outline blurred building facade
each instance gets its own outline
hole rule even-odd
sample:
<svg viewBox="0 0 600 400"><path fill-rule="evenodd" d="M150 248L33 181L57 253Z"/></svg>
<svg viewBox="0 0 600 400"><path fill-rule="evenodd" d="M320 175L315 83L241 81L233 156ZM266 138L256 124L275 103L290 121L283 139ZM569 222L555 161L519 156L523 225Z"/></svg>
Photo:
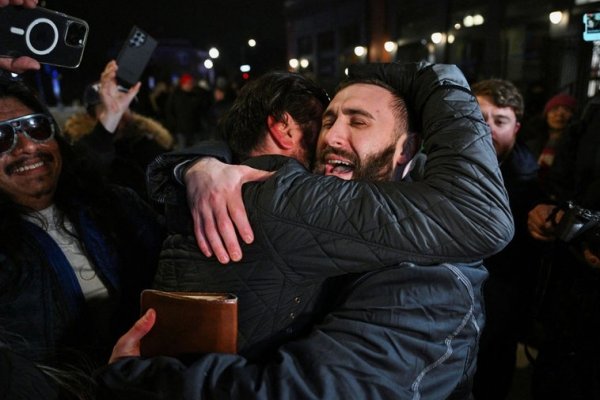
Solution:
<svg viewBox="0 0 600 400"><path fill-rule="evenodd" d="M600 42L587 42L583 40L583 13L600 12L600 0L504 0L332 0L325 2L317 0L286 0L285 12L290 69L308 74L330 90L339 82L349 64L358 62L413 61L426 61L458 64L471 82L492 77L508 79L514 82L525 95L532 112L543 105L546 98L559 91L566 91L583 100L598 90L600 79L598 68L600 56Z"/></svg>

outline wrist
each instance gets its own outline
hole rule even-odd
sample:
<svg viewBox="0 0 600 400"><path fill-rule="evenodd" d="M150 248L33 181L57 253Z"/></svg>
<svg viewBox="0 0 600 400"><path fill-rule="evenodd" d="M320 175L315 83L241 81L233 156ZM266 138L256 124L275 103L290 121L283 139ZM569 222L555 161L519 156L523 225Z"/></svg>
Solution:
<svg viewBox="0 0 600 400"><path fill-rule="evenodd" d="M99 112L98 121L103 125L104 129L109 132L114 134L122 117L122 113L110 113L105 111Z"/></svg>

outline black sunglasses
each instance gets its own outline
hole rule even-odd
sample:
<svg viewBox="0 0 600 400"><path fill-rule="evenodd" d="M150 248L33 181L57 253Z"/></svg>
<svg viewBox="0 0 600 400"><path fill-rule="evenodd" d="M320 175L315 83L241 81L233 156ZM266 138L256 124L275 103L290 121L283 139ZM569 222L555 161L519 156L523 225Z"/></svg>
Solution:
<svg viewBox="0 0 600 400"><path fill-rule="evenodd" d="M0 121L0 154L8 153L13 150L17 142L17 133L22 132L28 138L34 142L39 143L43 143L52 139L55 136L56 126L53 118L45 114L31 114L8 120Z"/></svg>

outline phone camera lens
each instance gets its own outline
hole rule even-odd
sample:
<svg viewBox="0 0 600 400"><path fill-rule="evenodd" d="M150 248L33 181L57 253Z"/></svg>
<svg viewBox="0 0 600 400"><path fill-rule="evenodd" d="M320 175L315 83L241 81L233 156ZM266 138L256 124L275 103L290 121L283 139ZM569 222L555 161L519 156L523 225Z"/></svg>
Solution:
<svg viewBox="0 0 600 400"><path fill-rule="evenodd" d="M86 34L86 29L85 25L75 22L73 22L68 25L65 42L66 41L67 46L68 45L75 47L80 47L84 45L85 38Z"/></svg>

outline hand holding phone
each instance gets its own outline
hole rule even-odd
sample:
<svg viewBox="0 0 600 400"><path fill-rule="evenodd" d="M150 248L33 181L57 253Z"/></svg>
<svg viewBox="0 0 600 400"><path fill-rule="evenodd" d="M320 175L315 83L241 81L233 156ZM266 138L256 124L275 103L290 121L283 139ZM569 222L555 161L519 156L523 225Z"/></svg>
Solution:
<svg viewBox="0 0 600 400"><path fill-rule="evenodd" d="M89 27L85 21L65 14L40 7L30 8L15 6L0 7L0 56L17 59L21 57L28 57L38 62L72 68L76 68L80 64L85 46ZM14 68L16 60L8 62L4 59L4 63Z"/></svg>
<svg viewBox="0 0 600 400"><path fill-rule="evenodd" d="M22 73L28 70L36 70L40 69L40 63L36 60L29 57L24 56L22 57L13 58L5 57L0 57L0 75L3 70L9 71L15 73ZM22 0L22 6L26 8L34 8L37 4L38 0ZM0 8L10 5L17 5L17 0L8 0L1 3Z"/></svg>

